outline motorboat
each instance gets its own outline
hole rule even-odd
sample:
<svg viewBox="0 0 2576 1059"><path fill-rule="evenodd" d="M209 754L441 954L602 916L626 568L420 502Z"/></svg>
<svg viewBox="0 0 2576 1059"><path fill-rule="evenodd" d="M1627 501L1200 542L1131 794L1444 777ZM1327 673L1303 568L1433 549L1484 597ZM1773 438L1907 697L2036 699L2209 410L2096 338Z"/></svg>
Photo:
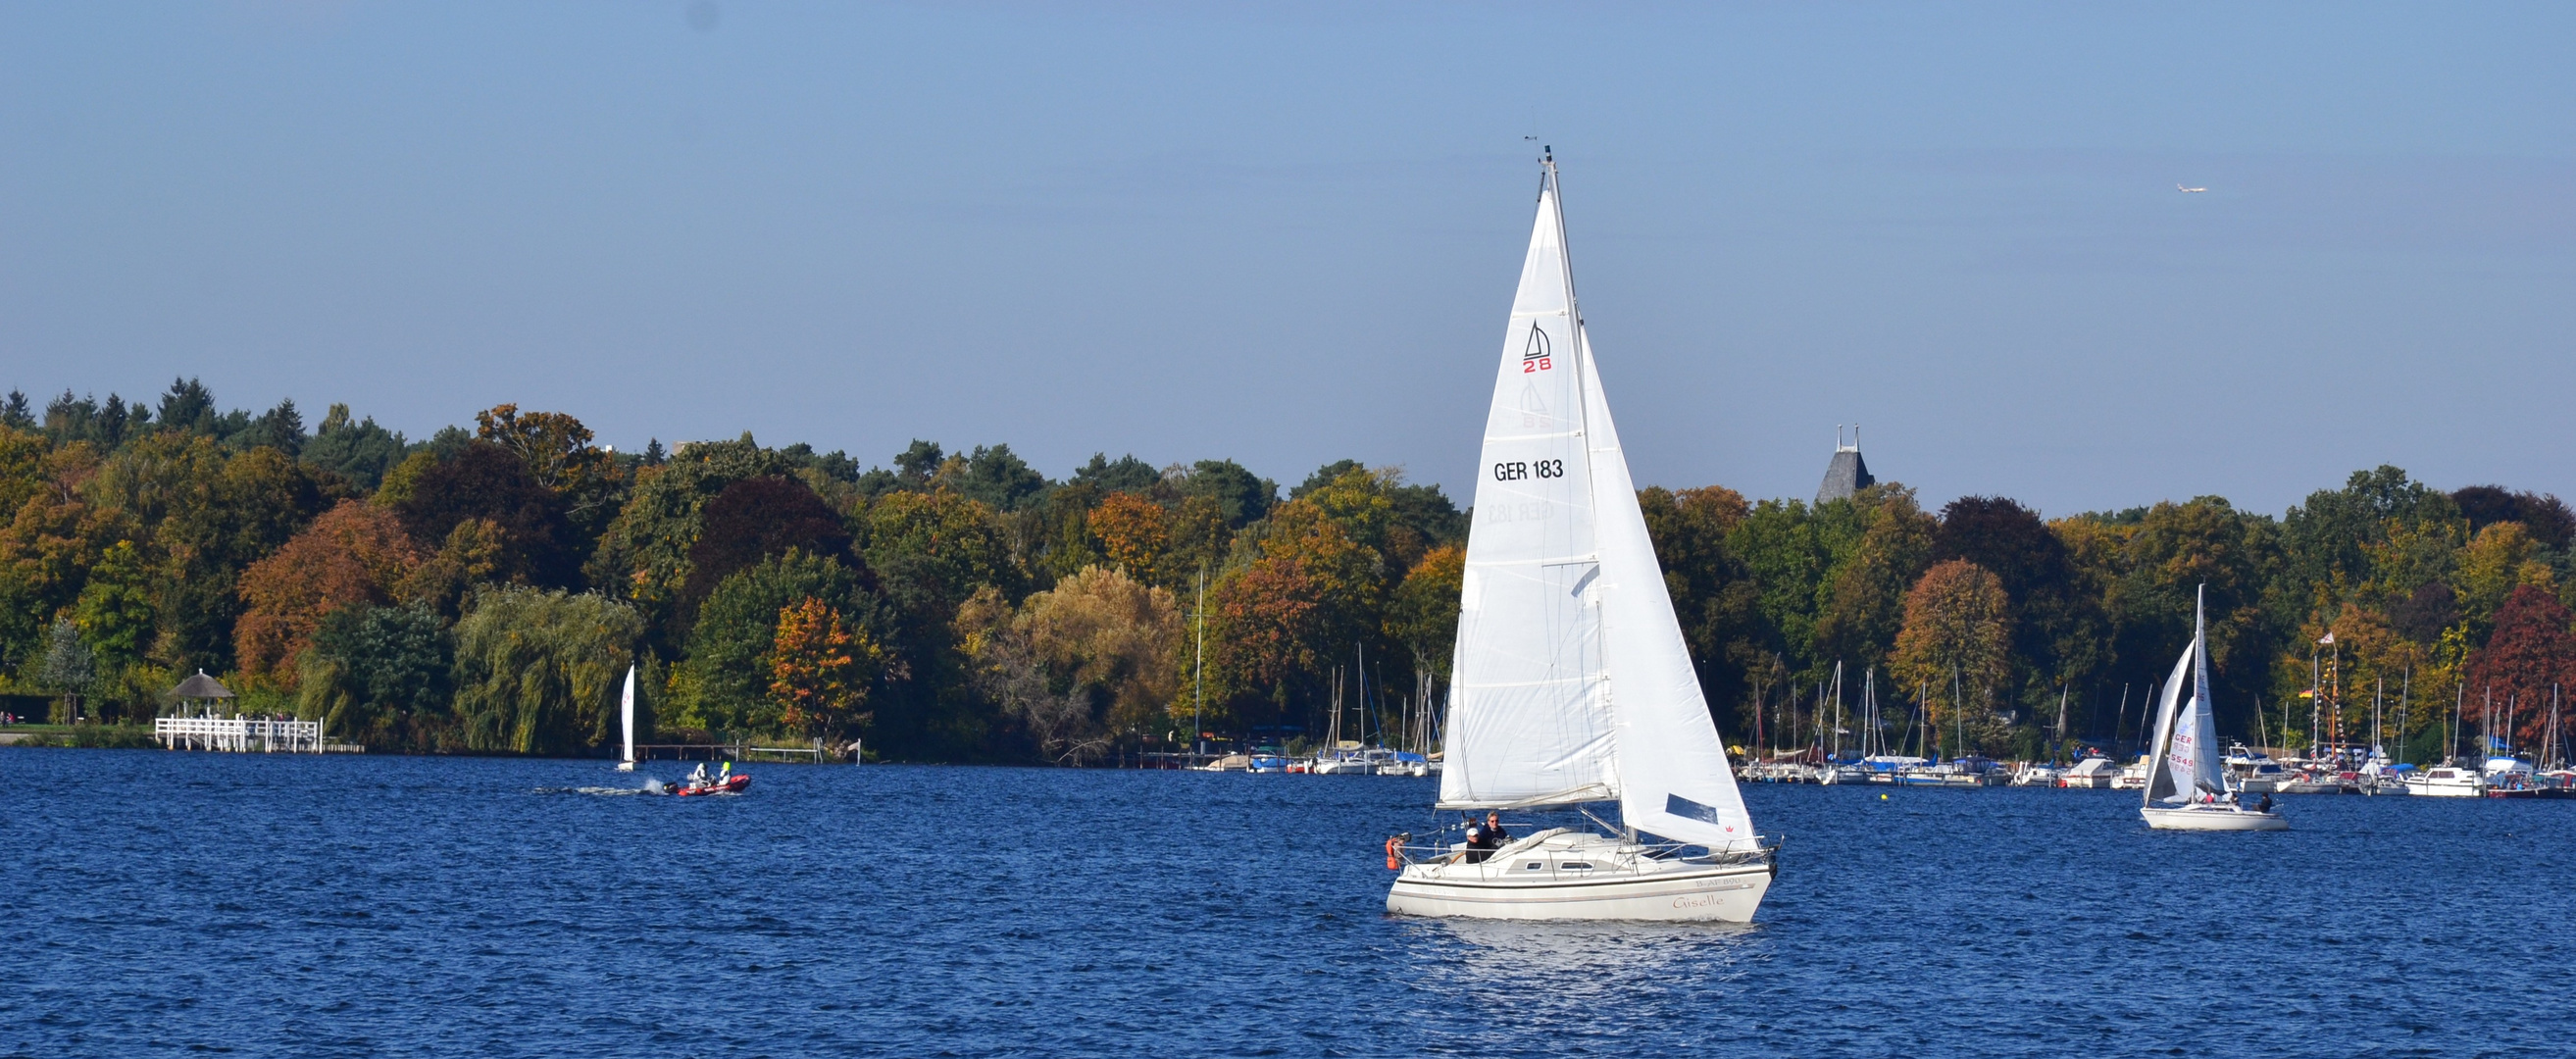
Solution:
<svg viewBox="0 0 2576 1059"><path fill-rule="evenodd" d="M2080 760L2059 776L2057 784L2061 788L2078 789L2106 789L2112 786L2114 778L2118 775L2119 767L2112 759L2098 755L2093 755Z"/></svg>
<svg viewBox="0 0 2576 1059"><path fill-rule="evenodd" d="M683 784L670 789L671 794L682 797L698 796L739 795L747 789L751 779L747 773L732 772L728 762L723 771L714 775L706 774L702 765L699 771Z"/></svg>
<svg viewBox="0 0 2576 1059"><path fill-rule="evenodd" d="M2142 790L2146 788L2150 769L2150 761L2148 755L2141 755L2137 760L2121 768L2112 778L2109 785L2113 790Z"/></svg>
<svg viewBox="0 0 2576 1059"><path fill-rule="evenodd" d="M1377 775L1395 775L1417 777L1426 777L1433 774L1435 764L1422 754L1402 751L1390 751L1387 759L1375 765Z"/></svg>
<svg viewBox="0 0 2576 1059"><path fill-rule="evenodd" d="M2415 796L2476 798L2484 796L2488 785L2485 777L2479 770L2447 763L2405 776L2402 781L2408 793Z"/></svg>
<svg viewBox="0 0 2576 1059"><path fill-rule="evenodd" d="M2277 831L2289 828L2280 813L2242 806L2228 783L2228 771L2218 749L2206 642L2204 609L2196 600L2195 633L2165 684L2149 755L2149 774L2140 814L2151 829L2190 831ZM2192 681L2193 694L2187 701L2180 696L2186 676Z"/></svg>
<svg viewBox="0 0 2576 1059"><path fill-rule="evenodd" d="M2012 774L1989 759L1977 757L1962 757L1939 763L1903 768L1896 771L1892 782L1900 786L1935 787L1967 789L2006 785L2012 780Z"/></svg>
<svg viewBox="0 0 2576 1059"><path fill-rule="evenodd" d="M1383 747L1347 746L1319 752L1307 770L1315 774L1368 775L1397 774L1423 775L1428 773L1411 771L1412 766L1424 764L1420 754L1407 754Z"/></svg>
<svg viewBox="0 0 2576 1059"><path fill-rule="evenodd" d="M1503 812L1575 808L1600 829L1551 827L1490 849L1399 835L1387 840L1388 867L1398 872L1385 902L1389 913L1541 920L1750 921L1774 879L1776 845L1756 834L1680 630L1574 296L1553 152L1543 159L1537 216L1507 328L1484 434L1465 559L1437 811Z"/></svg>
<svg viewBox="0 0 2576 1059"><path fill-rule="evenodd" d="M1272 752L1256 752L1247 756L1245 770L1254 773L1284 773L1288 771L1289 761L1287 757L1281 754Z"/></svg>
<svg viewBox="0 0 2576 1059"><path fill-rule="evenodd" d="M2253 794L2277 793L2292 777L2279 763L2263 752L2250 749L2240 743L2231 745L2224 760L2233 786L2242 793Z"/></svg>
<svg viewBox="0 0 2576 1059"><path fill-rule="evenodd" d="M2063 770L2051 766L2038 764L2025 764L2011 775L2010 786L2028 786L2055 787L2063 776Z"/></svg>
<svg viewBox="0 0 2576 1059"><path fill-rule="evenodd" d="M2488 759L2481 770L2487 782L2486 796L2492 798L2535 798L2540 795L2541 785L2534 767L2529 763L2514 757L2496 756Z"/></svg>

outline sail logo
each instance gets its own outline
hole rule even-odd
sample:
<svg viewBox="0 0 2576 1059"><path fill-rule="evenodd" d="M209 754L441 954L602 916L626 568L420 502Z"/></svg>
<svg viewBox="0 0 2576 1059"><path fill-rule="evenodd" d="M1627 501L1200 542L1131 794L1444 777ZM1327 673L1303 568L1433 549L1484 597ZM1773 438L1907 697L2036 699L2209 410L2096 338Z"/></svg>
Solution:
<svg viewBox="0 0 2576 1059"><path fill-rule="evenodd" d="M1524 374L1552 370L1551 342L1541 327L1534 322L1525 348L1522 364Z"/></svg>

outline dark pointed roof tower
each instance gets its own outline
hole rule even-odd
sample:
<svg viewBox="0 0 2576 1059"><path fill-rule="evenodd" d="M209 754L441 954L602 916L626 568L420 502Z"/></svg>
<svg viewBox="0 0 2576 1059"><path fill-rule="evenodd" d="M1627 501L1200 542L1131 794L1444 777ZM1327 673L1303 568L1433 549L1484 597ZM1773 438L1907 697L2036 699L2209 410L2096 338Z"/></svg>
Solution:
<svg viewBox="0 0 2576 1059"><path fill-rule="evenodd" d="M1837 446L1816 497L1816 503L1849 498L1859 490L1873 484L1875 480L1867 468L1859 450L1857 425L1850 426L1850 443L1844 444L1842 424L1837 426Z"/></svg>

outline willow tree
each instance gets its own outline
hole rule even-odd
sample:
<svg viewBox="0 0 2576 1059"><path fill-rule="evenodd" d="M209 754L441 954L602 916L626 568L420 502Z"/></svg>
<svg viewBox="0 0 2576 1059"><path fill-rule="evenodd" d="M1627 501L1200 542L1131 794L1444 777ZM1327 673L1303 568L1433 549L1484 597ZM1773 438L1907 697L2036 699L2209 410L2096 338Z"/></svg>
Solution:
<svg viewBox="0 0 2576 1059"><path fill-rule="evenodd" d="M643 630L642 620L633 607L596 594L511 587L479 590L454 630L457 685L456 709L468 748L533 753L564 753L600 745L608 738L617 688Z"/></svg>

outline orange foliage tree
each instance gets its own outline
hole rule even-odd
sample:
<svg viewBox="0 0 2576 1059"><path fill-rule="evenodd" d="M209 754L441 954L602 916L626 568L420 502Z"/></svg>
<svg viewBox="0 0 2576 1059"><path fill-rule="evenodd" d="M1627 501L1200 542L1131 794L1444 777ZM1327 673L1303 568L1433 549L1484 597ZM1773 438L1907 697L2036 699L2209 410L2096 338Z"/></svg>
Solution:
<svg viewBox="0 0 2576 1059"><path fill-rule="evenodd" d="M1089 526L1110 562L1131 578L1148 583L1160 583L1161 567L1171 545L1170 517L1163 507L1137 494L1121 492L1108 495L1089 513Z"/></svg>
<svg viewBox="0 0 2576 1059"><path fill-rule="evenodd" d="M771 698L781 707L780 721L788 727L813 736L872 721L872 713L857 711L865 703L882 649L861 631L850 628L838 611L813 596L780 610L769 662Z"/></svg>
<svg viewBox="0 0 2576 1059"><path fill-rule="evenodd" d="M247 567L236 588L247 608L234 630L238 665L246 677L273 676L291 690L296 680L295 662L328 612L352 604L383 604L395 601L395 588L426 558L389 510L349 499L326 513L273 554Z"/></svg>

